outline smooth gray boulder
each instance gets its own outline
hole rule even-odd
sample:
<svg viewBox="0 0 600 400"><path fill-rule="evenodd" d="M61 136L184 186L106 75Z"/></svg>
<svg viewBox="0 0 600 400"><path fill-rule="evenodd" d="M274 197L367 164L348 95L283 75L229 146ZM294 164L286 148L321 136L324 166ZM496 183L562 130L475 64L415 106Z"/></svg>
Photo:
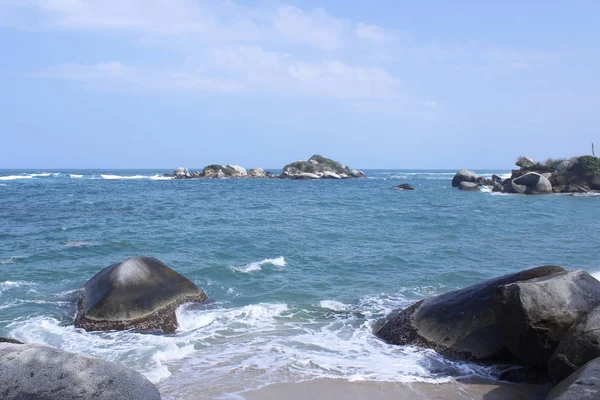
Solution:
<svg viewBox="0 0 600 400"><path fill-rule="evenodd" d="M186 278L156 259L149 257L133 257L105 268L84 284L78 308L75 324L89 331L102 330L125 330L129 329L146 330L159 330L170 332L177 330L177 321L175 313L177 306L187 302L203 302L208 298L203 290Z"/></svg>
<svg viewBox="0 0 600 400"><path fill-rule="evenodd" d="M463 191L480 191L480 187L475 183L463 181L462 183L461 181L458 187L458 188Z"/></svg>
<svg viewBox="0 0 600 400"><path fill-rule="evenodd" d="M520 156L517 160L515 164L517 166L521 168L527 168L533 166L535 162L534 161L534 160L528 157Z"/></svg>
<svg viewBox="0 0 600 400"><path fill-rule="evenodd" d="M465 169L460 169L455 175L452 180L452 187L457 187L461 184L460 183L464 181L468 182L477 183L479 177L475 172Z"/></svg>
<svg viewBox="0 0 600 400"><path fill-rule="evenodd" d="M600 358L596 358L583 366L555 387L547 396L545 400L596 400L600 399Z"/></svg>
<svg viewBox="0 0 600 400"><path fill-rule="evenodd" d="M260 168L253 168L248 171L248 177L255 178L261 178L266 177L266 173L265 173L264 169Z"/></svg>
<svg viewBox="0 0 600 400"><path fill-rule="evenodd" d="M158 390L150 381L136 371L114 363L87 356L75 354L40 344L18 344L0 343L0 398L4 400L85 400L89 399L102 400L124 399L131 400L157 400L161 398Z"/></svg>
<svg viewBox="0 0 600 400"><path fill-rule="evenodd" d="M554 351L571 326L600 303L600 282L584 271L566 271L536 279L508 284L498 287L495 298L496 302L496 316L499 328L498 335L503 337L506 346L515 357L529 365L546 368Z"/></svg>
<svg viewBox="0 0 600 400"><path fill-rule="evenodd" d="M492 360L506 353L503 339L498 333L499 329L495 311L494 294L499 286L515 282L524 281L564 271L560 266L542 266L489 280L469 287L422 300L394 315L375 333L378 337L391 344L420 346L434 349L442 354L475 360Z"/></svg>
<svg viewBox="0 0 600 400"><path fill-rule="evenodd" d="M513 179L513 188L515 184L520 187L524 187L524 191L522 191L515 189L518 193L533 194L547 194L552 193L552 185L546 177L534 172L530 172L521 176L517 178Z"/></svg>
<svg viewBox="0 0 600 400"><path fill-rule="evenodd" d="M555 382L560 382L588 362L596 358L600 357L600 307L596 307L589 313L572 326L560 342L549 362L548 369L550 376Z"/></svg>

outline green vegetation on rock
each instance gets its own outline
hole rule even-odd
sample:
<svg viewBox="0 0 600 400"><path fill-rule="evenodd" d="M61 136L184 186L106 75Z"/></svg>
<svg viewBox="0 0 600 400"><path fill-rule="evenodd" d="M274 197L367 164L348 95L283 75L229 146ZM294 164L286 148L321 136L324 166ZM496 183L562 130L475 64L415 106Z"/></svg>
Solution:
<svg viewBox="0 0 600 400"><path fill-rule="evenodd" d="M600 175L600 158L592 156L587 155L577 158L577 162L571 167L571 171L579 174L587 176L594 175Z"/></svg>

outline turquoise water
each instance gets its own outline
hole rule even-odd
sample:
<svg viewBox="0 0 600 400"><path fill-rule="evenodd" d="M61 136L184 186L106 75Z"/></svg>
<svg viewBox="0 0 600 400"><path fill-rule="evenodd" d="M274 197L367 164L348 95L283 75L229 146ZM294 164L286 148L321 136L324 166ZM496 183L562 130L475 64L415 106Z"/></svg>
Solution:
<svg viewBox="0 0 600 400"><path fill-rule="evenodd" d="M353 180L298 181L270 179L160 180L163 170L121 171L0 171L0 334L29 342L40 342L126 364L147 375L167 398L192 398L199 388L210 388L215 393L232 393L271 382L286 382L321 377L399 382L438 382L464 376L495 376L491 368L449 361L428 350L385 345L372 335L372 323L395 308L405 306L418 299L465 286L498 275L538 265L551 264L600 272L598 246L600 197L498 195L490 192L464 193L449 187L454 171L365 171L370 178ZM132 332L86 333L72 326L78 288L101 268L135 255L155 256L202 287L212 300L203 306L182 306L178 311L180 329L173 335L151 335ZM400 191L391 188L407 181L418 190ZM476 171L484 175L509 171Z"/></svg>

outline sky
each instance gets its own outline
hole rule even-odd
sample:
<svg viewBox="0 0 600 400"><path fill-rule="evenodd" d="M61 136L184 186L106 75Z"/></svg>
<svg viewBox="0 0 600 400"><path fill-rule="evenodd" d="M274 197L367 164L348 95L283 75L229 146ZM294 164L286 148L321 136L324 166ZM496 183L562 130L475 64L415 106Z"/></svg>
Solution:
<svg viewBox="0 0 600 400"><path fill-rule="evenodd" d="M487 168L510 169L520 154L539 160L591 153L592 141L600 149L600 1L483 1L325 0L321 1L181 0L0 0L0 168L200 168L209 164L238 164L247 167L280 168L289 162L320 154L356 168Z"/></svg>

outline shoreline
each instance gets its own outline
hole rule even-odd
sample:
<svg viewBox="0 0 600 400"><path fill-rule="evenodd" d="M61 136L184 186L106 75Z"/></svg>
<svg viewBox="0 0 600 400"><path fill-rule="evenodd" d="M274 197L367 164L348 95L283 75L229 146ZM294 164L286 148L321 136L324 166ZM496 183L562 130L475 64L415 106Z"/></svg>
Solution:
<svg viewBox="0 0 600 400"><path fill-rule="evenodd" d="M350 381L339 379L318 378L313 380L298 382L283 382L270 384L260 388L231 393L211 393L210 389L196 388L197 395L189 397L180 397L181 393L167 393L160 391L164 399L185 399L189 400L212 399L259 400L278 400L283 398L287 400L330 399L334 398L348 400L368 399L373 400L410 400L414 399L431 400L449 400L459 398L467 400L543 400L551 389L551 385L520 384L476 378L462 379L444 383L427 383L419 382L407 383L364 381Z"/></svg>

